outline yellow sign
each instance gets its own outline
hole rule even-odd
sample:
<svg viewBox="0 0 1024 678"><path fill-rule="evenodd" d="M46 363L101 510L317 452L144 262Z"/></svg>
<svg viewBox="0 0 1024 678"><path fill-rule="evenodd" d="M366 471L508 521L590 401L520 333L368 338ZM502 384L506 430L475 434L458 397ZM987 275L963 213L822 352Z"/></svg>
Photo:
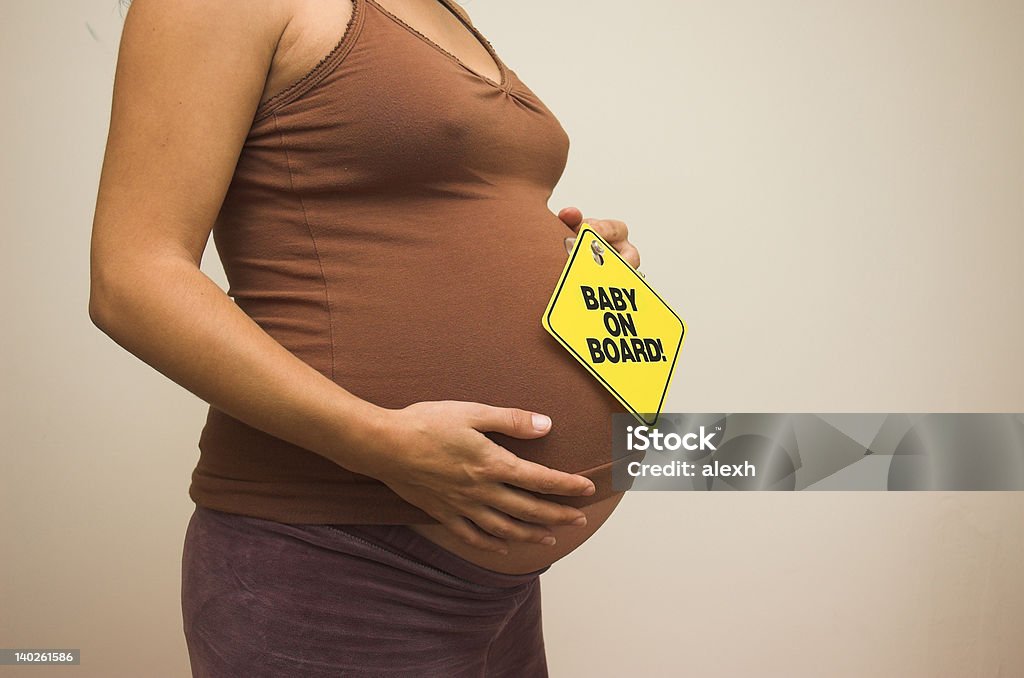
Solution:
<svg viewBox="0 0 1024 678"><path fill-rule="evenodd" d="M686 331L686 324L615 249L584 222L579 232L567 262L542 318L542 325L640 421L649 425L655 424L664 402Z"/></svg>

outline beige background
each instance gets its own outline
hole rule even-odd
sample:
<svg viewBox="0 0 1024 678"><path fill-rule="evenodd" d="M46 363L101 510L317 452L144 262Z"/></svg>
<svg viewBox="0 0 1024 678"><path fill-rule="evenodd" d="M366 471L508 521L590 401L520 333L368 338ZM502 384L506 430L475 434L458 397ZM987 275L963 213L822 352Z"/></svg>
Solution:
<svg viewBox="0 0 1024 678"><path fill-rule="evenodd" d="M465 5L501 55L558 115L572 138L571 162L550 206L578 205L590 216L620 218L630 225L650 281L675 305L691 328L667 407L671 411L1022 411L1024 366L1024 2L990 0L625 2L621 0L469 0ZM10 0L0 4L2 284L3 447L0 646L81 647L85 662L77 669L37 669L32 676L188 675L178 596L181 543L192 505L186 493L206 405L101 335L88 320L88 244L121 20L116 0ZM885 493L718 494L633 493L597 537L543 575L548 654L553 676L1024 676L1023 494ZM212 244L202 268L224 285Z"/></svg>

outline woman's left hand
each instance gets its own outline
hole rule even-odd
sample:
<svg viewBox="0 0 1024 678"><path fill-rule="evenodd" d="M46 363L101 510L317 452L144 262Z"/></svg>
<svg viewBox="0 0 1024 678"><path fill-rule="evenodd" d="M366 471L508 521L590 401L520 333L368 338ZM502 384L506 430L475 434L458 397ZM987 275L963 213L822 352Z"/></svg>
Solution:
<svg viewBox="0 0 1024 678"><path fill-rule="evenodd" d="M626 224L622 221L606 219L585 219L581 211L575 207L565 207L558 213L558 217L576 233L582 223L586 222L620 254L634 269L638 269L640 264L640 258L638 250L628 239L628 230Z"/></svg>

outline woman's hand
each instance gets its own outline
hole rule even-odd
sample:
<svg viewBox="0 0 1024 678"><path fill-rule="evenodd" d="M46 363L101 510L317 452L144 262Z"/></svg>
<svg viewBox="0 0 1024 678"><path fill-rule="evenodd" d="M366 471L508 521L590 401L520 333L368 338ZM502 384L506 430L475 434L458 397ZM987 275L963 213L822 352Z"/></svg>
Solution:
<svg viewBox="0 0 1024 678"><path fill-rule="evenodd" d="M536 497L523 490L571 496L593 494L595 487L589 479L524 460L491 440L481 432L494 431L524 439L540 438L551 429L548 417L523 410L461 401L426 401L388 412L382 442L374 456L373 468L366 472L386 484L404 499L431 515L466 543L487 550L507 552L507 540L555 543L547 525L586 524L585 514L578 509Z"/></svg>
<svg viewBox="0 0 1024 678"><path fill-rule="evenodd" d="M575 207L565 207L558 213L558 217L576 233L582 223L586 222L620 254L634 269L638 269L640 264L640 258L638 250L628 239L628 230L625 223L617 220L599 219L585 219L581 211Z"/></svg>

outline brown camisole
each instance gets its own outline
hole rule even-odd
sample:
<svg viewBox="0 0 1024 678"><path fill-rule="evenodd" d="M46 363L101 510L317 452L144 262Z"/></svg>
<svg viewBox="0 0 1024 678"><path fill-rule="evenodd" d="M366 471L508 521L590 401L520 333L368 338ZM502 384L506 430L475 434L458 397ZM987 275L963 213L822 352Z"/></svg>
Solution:
<svg viewBox="0 0 1024 678"><path fill-rule="evenodd" d="M542 327L540 318L567 258L563 240L574 234L546 205L567 161L569 138L553 114L499 57L466 16L445 2L490 52L501 72L500 83L478 74L372 0L355 0L351 20L336 46L310 73L258 107L212 235L236 304L284 347L354 395L388 409L428 400L464 400L537 411L553 418L549 435L524 441L493 432L486 435L524 459L593 478L598 491L590 497L545 496L579 508L611 495L611 413L625 411ZM323 457L247 425L211 406L199 441L200 455L188 493L198 505L287 523L437 523L375 479L348 471Z"/></svg>

